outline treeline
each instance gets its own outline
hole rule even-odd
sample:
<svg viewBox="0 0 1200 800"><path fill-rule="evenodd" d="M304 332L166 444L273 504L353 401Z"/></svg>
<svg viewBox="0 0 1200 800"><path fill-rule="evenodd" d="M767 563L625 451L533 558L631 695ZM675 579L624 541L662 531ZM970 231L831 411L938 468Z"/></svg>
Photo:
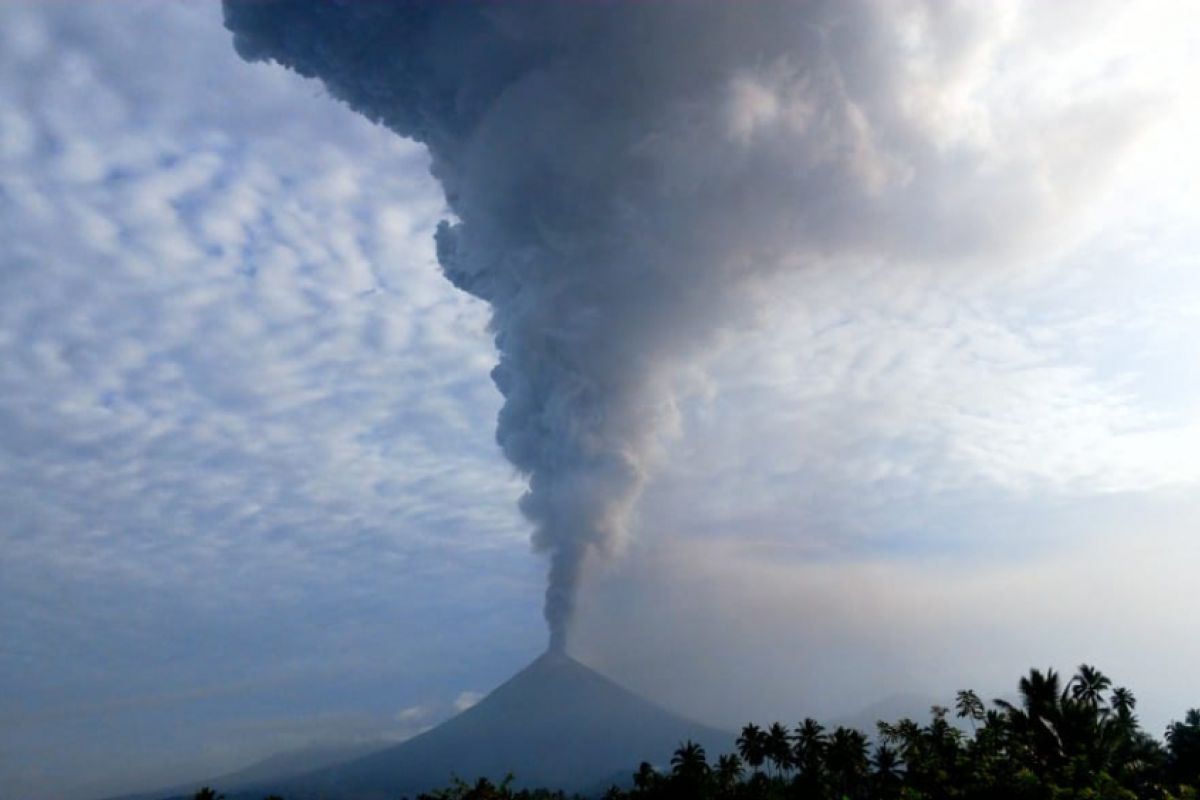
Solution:
<svg viewBox="0 0 1200 800"><path fill-rule="evenodd" d="M609 792L612 798L776 798L922 800L1028 798L1032 800L1137 800L1141 798L1196 798L1196 786L1200 781L1200 710L1189 710L1183 721L1169 725L1164 745L1139 727L1134 696L1127 688L1112 688L1103 673L1085 665L1063 688L1055 671L1033 671L1019 683L1020 700L1016 705L997 699L990 710L973 691L958 692L953 713L971 727L970 735L949 722L950 708L935 706L925 726L907 718L894 723L879 722L874 746L861 731L840 727L830 731L808 718L793 730L777 722L764 730L753 724L742 729L735 754L723 755L710 765L702 747L685 742L673 756L669 769L661 772L644 764L634 778L633 790Z"/></svg>
<svg viewBox="0 0 1200 800"><path fill-rule="evenodd" d="M792 728L777 722L765 728L752 724L743 727L734 752L713 759L695 742L682 742L667 765L657 767L644 761L632 778L632 788L613 787L603 794L606 800L915 800L1200 800L1200 709L1189 709L1182 720L1169 724L1162 742L1140 728L1134 694L1085 664L1064 686L1055 670L1033 670L1019 681L1019 702L992 701L990 709L974 691L959 691L953 708L934 706L926 725L907 718L893 723L880 722L873 741L860 731L844 727L827 729L811 718ZM473 784L457 781L450 787L420 796L417 800L565 800L562 791L512 789L511 778L497 785L483 778ZM962 721L962 728L951 722L951 714Z"/></svg>

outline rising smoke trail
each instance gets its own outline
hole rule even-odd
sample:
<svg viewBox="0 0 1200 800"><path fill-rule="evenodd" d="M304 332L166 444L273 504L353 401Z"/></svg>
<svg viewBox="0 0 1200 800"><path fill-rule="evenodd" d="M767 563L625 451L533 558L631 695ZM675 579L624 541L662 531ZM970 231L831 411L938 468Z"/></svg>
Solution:
<svg viewBox="0 0 1200 800"><path fill-rule="evenodd" d="M563 649L586 556L618 544L647 474L656 432L672 409L672 374L744 314L772 275L819 261L855 259L944 262L1006 252L1051 220L1102 170L1061 170L1067 147L1078 160L1080 142L1054 143L1053 124L1007 129L1000 102L988 106L978 90L1014 27L1008 5L875 0L561 0L396 0L225 0L225 17L239 53L248 60L273 60L325 83L331 93L373 120L426 145L454 218L437 229L437 256L455 286L489 302L499 361L492 376L504 399L496 435L505 455L529 480L519 507L534 526L533 545L551 558L545 609L553 649ZM1083 156L1105 157L1129 137L1127 128L1109 124L1106 135L1092 135ZM1110 113L1071 111L1075 124ZM1041 122L1054 124L1063 108L1044 108Z"/></svg>

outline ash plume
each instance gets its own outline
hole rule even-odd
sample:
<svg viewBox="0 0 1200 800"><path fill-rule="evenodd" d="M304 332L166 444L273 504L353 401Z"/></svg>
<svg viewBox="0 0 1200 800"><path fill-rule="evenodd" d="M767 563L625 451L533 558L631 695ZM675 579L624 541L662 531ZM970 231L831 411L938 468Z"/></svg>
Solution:
<svg viewBox="0 0 1200 800"><path fill-rule="evenodd" d="M1098 164L1129 138L1130 128L1108 109L1033 108L1042 124L1018 128L976 92L1015 28L1002 4L786 0L597 0L593 2L225 0L225 18L239 53L248 61L272 60L323 82L331 93L370 118L426 145L453 217L436 232L438 260L453 285L490 303L499 362L492 375L504 399L496 436L505 456L529 481L519 507L533 525L533 546L551 559L545 609L553 649L564 649L582 568L589 554L617 547L650 469L657 433L672 414L675 374L727 328L740 324L778 273L850 259L941 265L1003 254L1043 232L1104 170L1063 167L1093 158ZM1090 125L1087 145L1054 135L1062 122Z"/></svg>

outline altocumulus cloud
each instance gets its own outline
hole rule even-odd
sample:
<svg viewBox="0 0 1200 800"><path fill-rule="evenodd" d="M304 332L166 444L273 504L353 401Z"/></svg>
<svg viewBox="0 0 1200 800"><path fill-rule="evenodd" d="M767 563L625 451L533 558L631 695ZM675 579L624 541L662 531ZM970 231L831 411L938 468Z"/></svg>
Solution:
<svg viewBox="0 0 1200 800"><path fill-rule="evenodd" d="M229 49L216 8L131 2L118 5L4 4L0 88L0 233L6 243L0 269L0 521L4 698L0 703L0 774L7 789L39 795L60 794L71 780L93 778L84 795L178 776L181 765L204 772L295 741L246 724L247 717L271 719L296 707L281 688L302 686L320 734L322 713L380 714L404 701L439 702L447 714L461 685L424 678L405 641L452 649L478 627L513 631L497 665L461 680L494 680L523 649L521 633L537 627L523 584L525 540L511 505L518 486L484 434L499 407L486 376L492 360L481 307L445 285L435 266L430 231L443 210L422 151L337 108L310 85L275 71L247 71ZM475 620L446 629L447 610L485 601ZM395 689L382 676L407 671L415 680ZM368 703L368 684L396 694ZM223 748L202 748L230 733Z"/></svg>

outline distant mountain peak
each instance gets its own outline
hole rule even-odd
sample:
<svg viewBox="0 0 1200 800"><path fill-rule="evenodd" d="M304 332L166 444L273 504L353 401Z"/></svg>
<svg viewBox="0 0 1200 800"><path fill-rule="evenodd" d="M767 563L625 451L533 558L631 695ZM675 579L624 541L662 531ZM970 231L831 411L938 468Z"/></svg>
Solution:
<svg viewBox="0 0 1200 800"><path fill-rule="evenodd" d="M588 665L561 651L547 650L518 672L498 689L513 683L523 684L539 680L571 680L597 683L631 695L635 694Z"/></svg>
<svg viewBox="0 0 1200 800"><path fill-rule="evenodd" d="M573 667L595 672L593 670L560 649L547 649L526 667L524 671L535 668L569 668Z"/></svg>
<svg viewBox="0 0 1200 800"><path fill-rule="evenodd" d="M518 785L559 787L570 791L602 790L614 780L627 780L642 760L665 764L671 753L683 740L693 740L716 752L732 747L733 735L686 719L653 704L560 650L549 650L470 708L425 733L381 751L275 785L260 784L243 796L258 799L267 789L298 800L311 797L374 800L421 792L446 785L454 774L467 780L485 776L499 781L512 772ZM226 791L227 797L240 798L244 793Z"/></svg>

